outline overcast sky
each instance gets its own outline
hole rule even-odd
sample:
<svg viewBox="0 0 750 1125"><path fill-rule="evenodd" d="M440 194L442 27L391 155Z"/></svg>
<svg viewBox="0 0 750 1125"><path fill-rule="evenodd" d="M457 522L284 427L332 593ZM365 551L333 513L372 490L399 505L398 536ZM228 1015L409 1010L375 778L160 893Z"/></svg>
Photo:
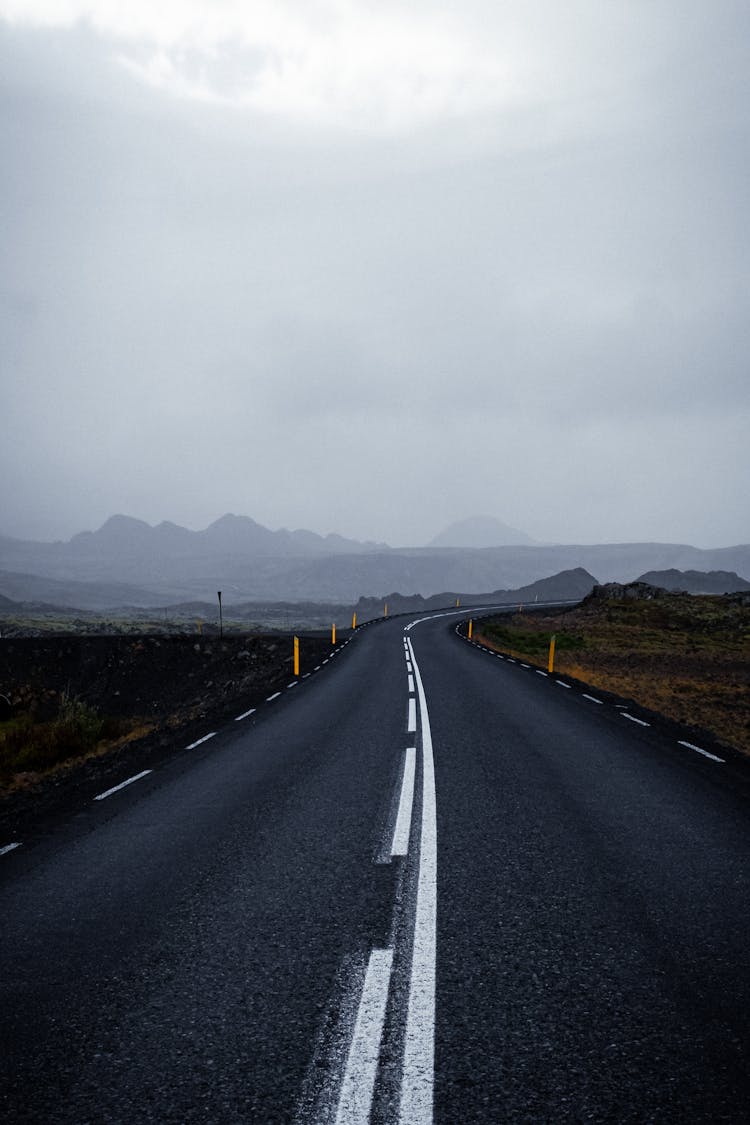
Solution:
<svg viewBox="0 0 750 1125"><path fill-rule="evenodd" d="M455 518L489 513L546 541L663 540L717 546L750 541L750 148L750 4L728 0L407 0L0 0L0 533L48 540L98 526L114 512L201 528L228 510L265 523L419 546Z"/></svg>

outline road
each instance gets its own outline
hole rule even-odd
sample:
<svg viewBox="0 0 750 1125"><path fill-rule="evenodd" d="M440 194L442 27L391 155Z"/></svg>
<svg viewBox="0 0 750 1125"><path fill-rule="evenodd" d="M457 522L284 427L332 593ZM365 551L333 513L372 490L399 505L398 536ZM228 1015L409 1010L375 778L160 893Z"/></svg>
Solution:
<svg viewBox="0 0 750 1125"><path fill-rule="evenodd" d="M0 855L0 1108L12 1122L561 1122L745 1122L750 1116L750 793L748 768L706 757L607 702L477 648L455 634L455 614L394 619L363 628L334 658L269 702L117 791L76 810L55 830Z"/></svg>

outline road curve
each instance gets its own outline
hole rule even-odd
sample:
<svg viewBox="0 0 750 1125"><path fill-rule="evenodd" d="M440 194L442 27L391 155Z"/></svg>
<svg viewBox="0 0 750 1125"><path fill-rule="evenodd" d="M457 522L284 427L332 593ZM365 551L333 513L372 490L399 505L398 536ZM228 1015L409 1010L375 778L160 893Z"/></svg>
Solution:
<svg viewBox="0 0 750 1125"><path fill-rule="evenodd" d="M743 1121L748 1118L750 1029L750 844L747 769L707 759L548 678L479 650L454 634L455 615L394 619L361 630L319 672L80 811L47 837L0 854L0 1107L9 1122L290 1122Z"/></svg>

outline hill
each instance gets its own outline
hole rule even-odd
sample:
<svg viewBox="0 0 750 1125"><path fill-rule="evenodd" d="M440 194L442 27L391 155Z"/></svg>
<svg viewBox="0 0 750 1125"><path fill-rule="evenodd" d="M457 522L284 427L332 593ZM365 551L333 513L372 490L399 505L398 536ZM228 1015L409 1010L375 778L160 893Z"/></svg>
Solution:
<svg viewBox="0 0 750 1125"><path fill-rule="evenodd" d="M431 540L428 547L478 548L533 544L534 540L524 532L509 526L498 519L490 516L473 516L451 524Z"/></svg>
<svg viewBox="0 0 750 1125"><path fill-rule="evenodd" d="M722 594L750 590L750 583L732 571L715 571L705 572L693 570L683 571L670 569L659 571L650 571L640 576L637 581L671 591L678 591L696 594Z"/></svg>

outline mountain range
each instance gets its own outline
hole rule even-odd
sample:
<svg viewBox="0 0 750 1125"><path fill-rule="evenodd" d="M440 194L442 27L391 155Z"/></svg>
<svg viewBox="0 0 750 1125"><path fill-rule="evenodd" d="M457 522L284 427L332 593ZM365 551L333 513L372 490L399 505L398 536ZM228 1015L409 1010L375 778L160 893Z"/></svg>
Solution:
<svg viewBox="0 0 750 1125"><path fill-rule="evenodd" d="M65 606L96 609L126 605L153 607L184 601L214 599L220 588L227 604L249 601L309 601L353 603L363 596L380 597L392 591L429 597L444 590L475 592L522 587L557 573L581 567L602 581L631 581L646 571L684 570L733 572L750 580L750 544L704 551L688 545L655 543L580 545L509 544L477 547L446 545L442 535L428 547L401 549L302 530L272 531L246 516L225 515L202 531L192 531L166 521L154 527L143 521L118 514L94 532L82 532L67 542L43 543L0 536L0 594L19 601L43 601ZM450 534L499 534L495 521L489 524L466 521Z"/></svg>

